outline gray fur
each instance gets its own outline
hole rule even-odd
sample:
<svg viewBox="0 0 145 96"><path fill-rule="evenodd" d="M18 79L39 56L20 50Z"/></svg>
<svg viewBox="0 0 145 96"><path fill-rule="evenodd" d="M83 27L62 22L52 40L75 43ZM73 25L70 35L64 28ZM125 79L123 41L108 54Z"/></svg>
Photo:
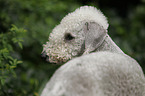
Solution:
<svg viewBox="0 0 145 96"><path fill-rule="evenodd" d="M90 53L92 54L82 56L69 61L58 69L54 74L51 79L47 84L44 89L41 95L42 96L145 96L145 80L143 72L141 68L137 62L133 59L126 55L118 54L119 53L105 52L98 52L94 53Z"/></svg>

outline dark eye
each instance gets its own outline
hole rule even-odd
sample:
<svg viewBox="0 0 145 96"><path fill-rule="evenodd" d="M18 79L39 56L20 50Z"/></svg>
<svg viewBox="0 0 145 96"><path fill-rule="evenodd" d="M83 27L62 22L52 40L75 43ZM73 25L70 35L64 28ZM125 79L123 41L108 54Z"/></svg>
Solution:
<svg viewBox="0 0 145 96"><path fill-rule="evenodd" d="M65 36L65 40L71 40L75 38L76 37L73 37L70 33L66 33Z"/></svg>

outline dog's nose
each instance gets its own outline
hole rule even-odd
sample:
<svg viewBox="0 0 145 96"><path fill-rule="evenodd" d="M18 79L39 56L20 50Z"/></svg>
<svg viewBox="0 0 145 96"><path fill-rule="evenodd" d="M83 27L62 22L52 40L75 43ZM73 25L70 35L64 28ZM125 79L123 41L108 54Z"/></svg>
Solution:
<svg viewBox="0 0 145 96"><path fill-rule="evenodd" d="M48 59L49 55L48 57L45 52L42 52L41 54L41 58L45 60Z"/></svg>

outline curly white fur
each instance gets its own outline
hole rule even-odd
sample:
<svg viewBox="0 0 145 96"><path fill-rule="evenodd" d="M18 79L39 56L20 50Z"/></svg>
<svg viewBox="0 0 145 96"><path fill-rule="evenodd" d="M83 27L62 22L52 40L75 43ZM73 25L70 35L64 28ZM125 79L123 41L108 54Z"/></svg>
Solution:
<svg viewBox="0 0 145 96"><path fill-rule="evenodd" d="M45 87L41 95L42 96L145 96L145 80L144 75L141 68L137 62L133 59L123 53L121 49L114 43L110 37L107 32L108 24L106 18L100 11L93 7L89 6L84 6L80 8L64 17L59 25L55 27L50 35L49 40L44 46L43 52L45 52L49 57L49 61L54 63L65 62L75 57L78 57L68 62L61 67L56 71L51 79ZM101 51L110 51L108 52L99 52ZM83 55L79 58L78 55ZM69 34L67 38L66 37L67 34ZM90 54L88 55L84 55L85 54ZM94 52L96 53L91 53Z"/></svg>
<svg viewBox="0 0 145 96"><path fill-rule="evenodd" d="M82 21L88 22L89 21L97 22L99 25L103 26L103 28L107 30L109 25L107 19L102 13L102 12L94 7L90 6L84 6L82 7L81 7L75 10L74 12L70 13L62 19L61 24L63 24L69 28L75 27L82 23Z"/></svg>
<svg viewBox="0 0 145 96"><path fill-rule="evenodd" d="M49 40L44 46L43 52L45 52L49 57L49 61L55 63L60 63L65 62L79 55L86 54L90 53L95 50L97 51L104 50L109 50L115 52L123 53L120 49L111 39L107 33L108 24L107 21L106 17L97 9L95 7L89 6L84 6L75 10L74 12L70 13L62 19L61 23L53 29L52 33L50 33ZM69 33L74 37L74 39L69 41L65 40L65 34L66 34ZM85 48L82 47L85 46ZM94 45L93 43L94 41ZM84 54L83 52L84 50Z"/></svg>
<svg viewBox="0 0 145 96"><path fill-rule="evenodd" d="M108 52L97 52L95 53L90 53L92 54L82 56L69 61L58 69L54 74L51 79L47 84L44 89L41 95L42 96L145 96L145 80L143 72L141 68L137 62L133 59L126 55L116 53Z"/></svg>

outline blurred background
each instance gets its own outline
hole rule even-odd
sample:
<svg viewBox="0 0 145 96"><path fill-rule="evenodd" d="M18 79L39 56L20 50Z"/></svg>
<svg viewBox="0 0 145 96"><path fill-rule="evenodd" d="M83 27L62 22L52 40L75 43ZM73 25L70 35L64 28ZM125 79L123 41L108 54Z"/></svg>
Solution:
<svg viewBox="0 0 145 96"><path fill-rule="evenodd" d="M56 65L50 64L41 59L42 45L48 40L49 34L52 30L60 21L64 16L73 11L77 8L84 5L89 5L94 6L100 9L108 19L110 25L108 31L109 34L116 43L124 52L132 57L138 61L145 73L145 0L0 0L0 96L39 96L40 93L45 84L60 65Z"/></svg>

